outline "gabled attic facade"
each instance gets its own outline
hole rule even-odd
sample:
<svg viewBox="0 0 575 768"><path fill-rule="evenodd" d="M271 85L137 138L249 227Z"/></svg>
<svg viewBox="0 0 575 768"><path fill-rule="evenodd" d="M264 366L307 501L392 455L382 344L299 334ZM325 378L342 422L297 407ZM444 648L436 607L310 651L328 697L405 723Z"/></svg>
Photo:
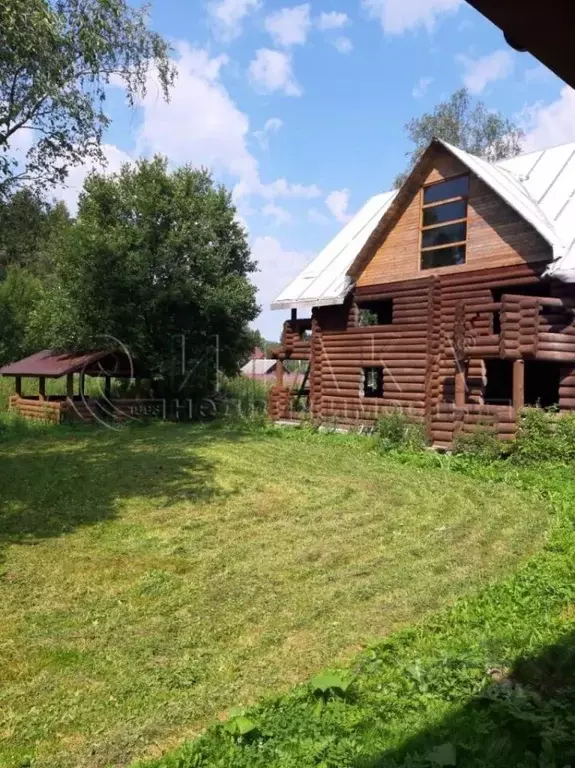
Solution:
<svg viewBox="0 0 575 768"><path fill-rule="evenodd" d="M275 420L299 418L305 409L317 423L372 424L383 410L400 407L424 422L434 444L450 446L457 432L473 431L477 424L489 424L501 438L514 435L518 412L525 404L558 405L561 410L575 407L575 325L573 319L575 264L575 143L492 164L434 139L401 189L374 197L271 306L291 309L292 319L284 324L276 384L270 392L270 414ZM295 392L283 383L281 362L286 359L309 360L309 372L303 387ZM311 317L298 319L298 311L311 312Z"/></svg>

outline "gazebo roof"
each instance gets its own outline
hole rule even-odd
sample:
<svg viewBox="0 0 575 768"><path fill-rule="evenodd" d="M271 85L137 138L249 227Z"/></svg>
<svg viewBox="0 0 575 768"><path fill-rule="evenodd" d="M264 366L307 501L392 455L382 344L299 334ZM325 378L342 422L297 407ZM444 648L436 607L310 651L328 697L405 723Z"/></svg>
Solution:
<svg viewBox="0 0 575 768"><path fill-rule="evenodd" d="M85 353L77 353L73 354L47 349L36 353L16 362L10 363L0 368L0 375L9 376L21 376L57 378L70 374L83 372L88 375L97 376L108 375L116 377L130 377L136 375L135 367L127 353L108 350L98 350Z"/></svg>

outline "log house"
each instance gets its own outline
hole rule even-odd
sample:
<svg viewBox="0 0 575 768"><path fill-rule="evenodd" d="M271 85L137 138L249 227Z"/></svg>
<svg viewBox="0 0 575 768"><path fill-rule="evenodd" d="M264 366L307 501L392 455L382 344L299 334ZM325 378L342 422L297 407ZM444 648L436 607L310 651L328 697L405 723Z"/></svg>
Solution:
<svg viewBox="0 0 575 768"><path fill-rule="evenodd" d="M277 379L269 394L269 414L274 421L301 419L301 410L292 407L305 396L309 417L316 423L371 426L382 412L398 407L425 423L430 440L437 446L450 447L456 434L487 425L502 439L514 436L519 411L526 405L557 406L560 411L575 410L575 142L493 164L434 139L400 190L373 197L319 255L278 297L271 308L291 310L291 318L284 324L278 357ZM283 360L306 360L310 366L304 390L295 391L282 381Z"/></svg>

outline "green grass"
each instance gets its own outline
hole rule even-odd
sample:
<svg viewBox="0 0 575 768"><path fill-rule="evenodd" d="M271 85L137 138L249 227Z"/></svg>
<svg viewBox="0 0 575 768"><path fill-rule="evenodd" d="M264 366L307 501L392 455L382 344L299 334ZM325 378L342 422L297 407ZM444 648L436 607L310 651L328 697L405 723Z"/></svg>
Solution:
<svg viewBox="0 0 575 768"><path fill-rule="evenodd" d="M479 484L494 483L521 489L553 507L553 521L544 547L505 579L457 600L455 604L385 639L359 655L346 667L292 689L288 694L269 698L239 716L232 712L226 724L212 726L203 736L147 766L151 768L428 768L439 765L478 768L566 768L575 765L575 494L575 478L571 465L541 464L518 468L511 463L421 454L389 456L408 472L435 465L447 484L452 473L468 475ZM322 692L329 680L332 688Z"/></svg>
<svg viewBox="0 0 575 768"><path fill-rule="evenodd" d="M2 575L0 582L0 766L121 766L138 757L153 757L195 735L235 704L251 704L264 697L285 692L325 666L351 662L363 647L505 577L545 546L551 507L536 493L427 465L423 458L407 466L374 452L368 439L274 430L255 431L195 426L160 425L117 432L55 429L35 435L5 433L0 439L0 551ZM249 765L254 761L241 745L220 738L218 730L208 737L213 753L202 765ZM269 765L320 765L322 760L282 762L269 753Z"/></svg>

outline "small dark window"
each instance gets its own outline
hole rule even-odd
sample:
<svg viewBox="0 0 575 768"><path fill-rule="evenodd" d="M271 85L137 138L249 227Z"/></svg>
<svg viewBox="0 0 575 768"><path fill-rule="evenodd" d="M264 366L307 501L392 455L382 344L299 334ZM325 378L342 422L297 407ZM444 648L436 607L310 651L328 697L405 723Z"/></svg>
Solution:
<svg viewBox="0 0 575 768"><path fill-rule="evenodd" d="M427 248L445 245L465 241L466 237L466 222L461 222L444 226L434 227L430 229L424 229L422 233L422 248Z"/></svg>
<svg viewBox="0 0 575 768"><path fill-rule="evenodd" d="M444 248L434 249L427 251L422 251L421 256L421 268L423 269L464 264L465 262L465 245L458 245Z"/></svg>
<svg viewBox="0 0 575 768"><path fill-rule="evenodd" d="M494 405L511 405L513 394L513 364L511 360L495 358L485 360L486 378L486 382L484 396L484 403Z"/></svg>
<svg viewBox="0 0 575 768"><path fill-rule="evenodd" d="M383 397L383 367L368 367L363 369L363 395L366 397Z"/></svg>
<svg viewBox="0 0 575 768"><path fill-rule="evenodd" d="M539 406L545 408L559 404L560 372L560 364L543 361L529 360L525 362L525 405L532 406Z"/></svg>
<svg viewBox="0 0 575 768"><path fill-rule="evenodd" d="M467 197L469 190L469 176L464 175L442 182L433 184L424 188L424 197L423 199L424 205L459 197Z"/></svg>
<svg viewBox="0 0 575 768"><path fill-rule="evenodd" d="M375 302L365 302L358 305L359 313L359 326L366 326L387 325L393 323L393 299L388 299Z"/></svg>
<svg viewBox="0 0 575 768"><path fill-rule="evenodd" d="M424 227L431 226L451 221L455 221L461 219L465 219L467 214L467 205L465 200L453 202L434 206L424 209L423 214L423 219L422 223Z"/></svg>

